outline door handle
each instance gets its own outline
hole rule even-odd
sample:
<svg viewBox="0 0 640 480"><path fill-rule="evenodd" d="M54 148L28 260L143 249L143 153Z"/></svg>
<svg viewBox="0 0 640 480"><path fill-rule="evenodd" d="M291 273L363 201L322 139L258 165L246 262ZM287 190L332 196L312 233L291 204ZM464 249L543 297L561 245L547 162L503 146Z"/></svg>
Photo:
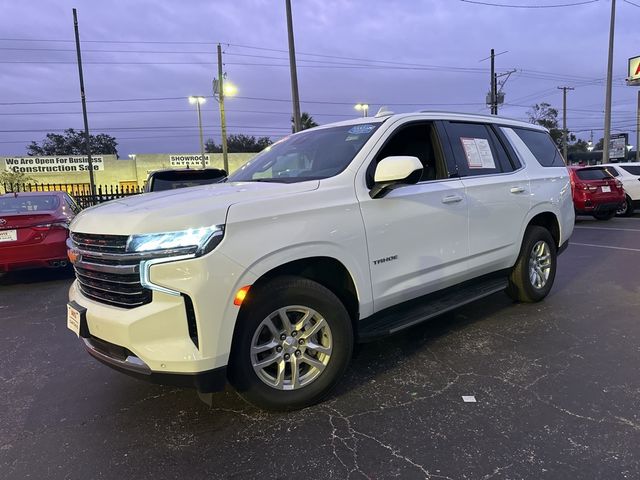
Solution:
<svg viewBox="0 0 640 480"><path fill-rule="evenodd" d="M450 195L442 198L442 203L447 204L456 203L462 201L463 199L461 196L457 195Z"/></svg>
<svg viewBox="0 0 640 480"><path fill-rule="evenodd" d="M510 188L510 193L516 194L525 192L525 188L520 186L514 186Z"/></svg>

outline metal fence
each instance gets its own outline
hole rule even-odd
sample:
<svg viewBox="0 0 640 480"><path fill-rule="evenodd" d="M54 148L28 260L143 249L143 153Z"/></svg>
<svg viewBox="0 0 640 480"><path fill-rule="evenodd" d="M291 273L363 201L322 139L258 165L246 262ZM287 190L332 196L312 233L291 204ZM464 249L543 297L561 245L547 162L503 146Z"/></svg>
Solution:
<svg viewBox="0 0 640 480"><path fill-rule="evenodd" d="M96 196L91 195L91 190L89 184L79 183L66 184L62 183L51 184L37 183L5 183L0 185L2 189L1 193L61 191L67 192L78 204L81 208L85 208L112 200L139 194L143 192L143 187L136 185L96 185Z"/></svg>

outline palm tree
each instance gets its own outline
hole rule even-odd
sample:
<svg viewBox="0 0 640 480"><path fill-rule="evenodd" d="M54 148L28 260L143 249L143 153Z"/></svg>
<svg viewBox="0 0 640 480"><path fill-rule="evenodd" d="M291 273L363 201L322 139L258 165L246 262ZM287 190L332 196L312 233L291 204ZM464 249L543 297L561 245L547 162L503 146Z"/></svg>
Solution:
<svg viewBox="0 0 640 480"><path fill-rule="evenodd" d="M310 114L306 112L301 112L301 130L312 128L318 126L318 125ZM293 116L291 117L292 131L295 134L295 124Z"/></svg>

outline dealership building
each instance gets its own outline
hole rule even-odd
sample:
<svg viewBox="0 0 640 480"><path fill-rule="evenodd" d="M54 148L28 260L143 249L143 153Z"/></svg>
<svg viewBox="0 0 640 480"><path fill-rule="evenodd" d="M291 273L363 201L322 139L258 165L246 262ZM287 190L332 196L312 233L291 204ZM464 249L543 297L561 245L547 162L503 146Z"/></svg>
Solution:
<svg viewBox="0 0 640 480"><path fill-rule="evenodd" d="M200 154L187 153L185 154L139 154L131 155L125 159L119 159L114 155L98 155L92 156L95 185L102 185L126 187L143 186L149 173L156 170L171 168L199 168L202 164ZM19 157L0 157L0 171L11 171L22 172L39 184L58 184L89 185L89 168L87 158L82 156L47 156ZM230 171L232 172L248 161L256 153L230 153L228 157ZM222 154L205 154L206 165L215 168L223 168L223 161Z"/></svg>

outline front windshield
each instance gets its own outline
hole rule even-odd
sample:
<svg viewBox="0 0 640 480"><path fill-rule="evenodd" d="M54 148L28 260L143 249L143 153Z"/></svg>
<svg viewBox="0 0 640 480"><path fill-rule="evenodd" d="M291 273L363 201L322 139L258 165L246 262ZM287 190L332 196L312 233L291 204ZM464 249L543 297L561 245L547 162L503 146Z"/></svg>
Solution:
<svg viewBox="0 0 640 480"><path fill-rule="evenodd" d="M290 136L268 147L229 177L227 181L234 182L261 181L291 183L332 177L345 169L373 133L379 127L379 123L349 125L313 130Z"/></svg>

